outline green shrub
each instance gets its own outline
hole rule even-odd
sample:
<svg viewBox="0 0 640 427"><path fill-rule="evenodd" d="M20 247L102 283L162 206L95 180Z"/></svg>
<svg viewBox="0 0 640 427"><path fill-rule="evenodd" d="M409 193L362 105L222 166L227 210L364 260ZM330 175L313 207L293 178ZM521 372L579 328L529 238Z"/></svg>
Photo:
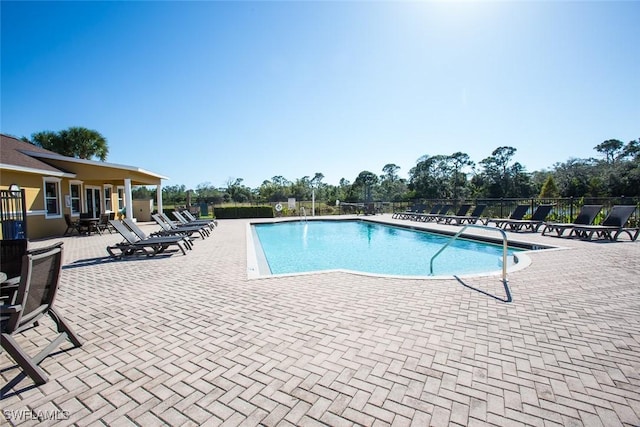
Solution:
<svg viewBox="0 0 640 427"><path fill-rule="evenodd" d="M274 212L272 206L251 206L253 207L244 206L242 207L215 207L213 214L215 218L220 219L252 218L274 218Z"/></svg>

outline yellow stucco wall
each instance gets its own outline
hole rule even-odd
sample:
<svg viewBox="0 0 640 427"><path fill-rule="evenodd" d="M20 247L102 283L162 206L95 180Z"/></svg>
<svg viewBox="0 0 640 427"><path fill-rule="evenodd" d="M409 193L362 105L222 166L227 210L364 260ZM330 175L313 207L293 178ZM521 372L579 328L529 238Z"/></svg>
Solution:
<svg viewBox="0 0 640 427"><path fill-rule="evenodd" d="M47 218L45 207L44 180L42 175L3 170L0 176L0 189L7 190L11 184L16 184L25 190L27 217L27 230L29 239L36 239L63 235L67 227L63 214L71 214L71 209L65 205L65 196L70 195L70 186L71 182L80 183L77 179L59 178L60 201L62 213L59 218ZM118 212L117 188L123 186L123 182L114 180L107 181L91 180L82 180L81 185L81 193L82 207L85 202L85 188L89 186L100 187L100 211L106 211L104 196L105 185L112 185L112 193L110 211Z"/></svg>

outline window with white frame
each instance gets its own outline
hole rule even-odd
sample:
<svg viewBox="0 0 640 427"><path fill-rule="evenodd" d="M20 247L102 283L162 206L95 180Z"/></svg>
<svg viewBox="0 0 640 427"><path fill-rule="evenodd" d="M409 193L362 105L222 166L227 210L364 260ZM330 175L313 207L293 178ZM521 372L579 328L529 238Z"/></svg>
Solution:
<svg viewBox="0 0 640 427"><path fill-rule="evenodd" d="M104 188L104 204L105 204L104 208L105 212L109 212L113 210L112 201L112 186L110 185L105 185Z"/></svg>
<svg viewBox="0 0 640 427"><path fill-rule="evenodd" d="M124 194L124 187L118 187L117 189L117 193L118 209L121 210L123 209L125 205Z"/></svg>
<svg viewBox="0 0 640 427"><path fill-rule="evenodd" d="M71 214L75 216L80 214L81 210L81 197L82 193L81 188L81 183L77 182L70 183Z"/></svg>
<svg viewBox="0 0 640 427"><path fill-rule="evenodd" d="M44 178L44 190L46 218L61 217L60 187L60 180L55 178Z"/></svg>

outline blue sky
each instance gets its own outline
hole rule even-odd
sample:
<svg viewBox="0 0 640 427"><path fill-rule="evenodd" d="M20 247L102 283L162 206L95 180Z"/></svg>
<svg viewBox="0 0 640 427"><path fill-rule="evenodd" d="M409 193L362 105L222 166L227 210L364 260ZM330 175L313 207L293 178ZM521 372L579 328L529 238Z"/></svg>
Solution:
<svg viewBox="0 0 640 427"><path fill-rule="evenodd" d="M404 178L420 156L466 152L477 163L499 146L517 147L515 158L530 171L549 168L558 161L596 156L593 147L611 137L626 142L640 137L640 25L640 2L473 2L75 2L1 2L1 131L19 137L45 130L59 131L75 125L97 130L107 138L111 150L107 162L134 165L170 177L163 185L186 185L189 189L205 182L224 187L230 179L243 178L245 186L256 187L277 174L292 180L321 172L326 183L337 184L342 177L352 181L365 169L381 175L384 164L395 162Z"/></svg>

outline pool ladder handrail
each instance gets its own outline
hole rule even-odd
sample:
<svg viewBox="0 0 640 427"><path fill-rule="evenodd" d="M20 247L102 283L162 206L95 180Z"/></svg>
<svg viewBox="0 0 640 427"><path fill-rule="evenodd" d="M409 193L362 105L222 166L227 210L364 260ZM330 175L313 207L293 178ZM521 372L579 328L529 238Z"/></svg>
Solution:
<svg viewBox="0 0 640 427"><path fill-rule="evenodd" d="M307 217L305 207L301 207L301 211L304 217L304 221L307 222Z"/></svg>
<svg viewBox="0 0 640 427"><path fill-rule="evenodd" d="M503 229L495 227L490 227L485 225L471 224L467 224L459 231L432 256L430 262L430 274L433 275L433 262L436 257L441 253L450 245L468 228L476 228L490 230L494 230L500 232L502 236L503 246L502 279L503 282L506 286L507 282L507 254L508 242L506 233Z"/></svg>

